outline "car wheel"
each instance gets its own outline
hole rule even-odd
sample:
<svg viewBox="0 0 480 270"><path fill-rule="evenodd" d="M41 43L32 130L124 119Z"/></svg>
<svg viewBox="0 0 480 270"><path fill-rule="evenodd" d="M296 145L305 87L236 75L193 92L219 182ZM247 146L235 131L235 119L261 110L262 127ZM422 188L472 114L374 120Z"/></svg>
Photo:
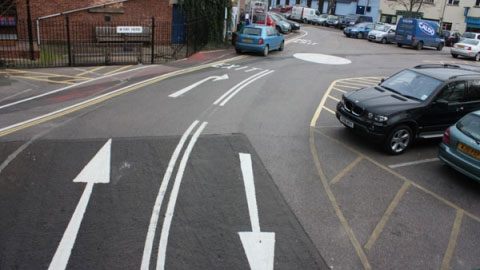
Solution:
<svg viewBox="0 0 480 270"><path fill-rule="evenodd" d="M387 43L387 39L386 38L382 38L381 42L382 44L386 44Z"/></svg>
<svg viewBox="0 0 480 270"><path fill-rule="evenodd" d="M363 33L359 33L357 36L358 39L363 39L364 35Z"/></svg>
<svg viewBox="0 0 480 270"><path fill-rule="evenodd" d="M264 47L263 56L268 56L269 52L269 46L267 45Z"/></svg>
<svg viewBox="0 0 480 270"><path fill-rule="evenodd" d="M304 17L303 22L304 23L306 24L308 22Z"/></svg>
<svg viewBox="0 0 480 270"><path fill-rule="evenodd" d="M475 61L480 61L480 53L477 53L475 57Z"/></svg>
<svg viewBox="0 0 480 270"><path fill-rule="evenodd" d="M398 43L397 44L398 47L402 47L402 44Z"/></svg>
<svg viewBox="0 0 480 270"><path fill-rule="evenodd" d="M452 54L453 59L454 58L458 58L458 55L456 54Z"/></svg>
<svg viewBox="0 0 480 270"><path fill-rule="evenodd" d="M372 42L372 40L370 39L367 40L370 42Z"/></svg>
<svg viewBox="0 0 480 270"><path fill-rule="evenodd" d="M237 54L241 54L243 52L239 49L235 49L235 50Z"/></svg>
<svg viewBox="0 0 480 270"><path fill-rule="evenodd" d="M418 50L422 50L423 48L423 42L421 41L417 43L416 48Z"/></svg>
<svg viewBox="0 0 480 270"><path fill-rule="evenodd" d="M283 51L284 49L285 43L283 40L280 46L279 51Z"/></svg>
<svg viewBox="0 0 480 270"><path fill-rule="evenodd" d="M397 155L403 153L410 146L412 139L412 131L407 125L401 125L396 127L390 132L385 141L384 147L387 152L393 155Z"/></svg>
<svg viewBox="0 0 480 270"><path fill-rule="evenodd" d="M440 43L438 47L437 48L438 51L441 51L443 49L444 45L443 43Z"/></svg>

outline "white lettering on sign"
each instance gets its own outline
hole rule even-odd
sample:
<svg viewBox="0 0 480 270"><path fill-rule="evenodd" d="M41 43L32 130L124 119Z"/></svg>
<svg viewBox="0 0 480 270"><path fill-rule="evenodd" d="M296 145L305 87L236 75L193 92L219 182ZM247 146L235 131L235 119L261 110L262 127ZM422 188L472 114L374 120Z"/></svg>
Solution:
<svg viewBox="0 0 480 270"><path fill-rule="evenodd" d="M116 28L116 32L119 33L142 33L143 31L143 27L139 26L117 26Z"/></svg>

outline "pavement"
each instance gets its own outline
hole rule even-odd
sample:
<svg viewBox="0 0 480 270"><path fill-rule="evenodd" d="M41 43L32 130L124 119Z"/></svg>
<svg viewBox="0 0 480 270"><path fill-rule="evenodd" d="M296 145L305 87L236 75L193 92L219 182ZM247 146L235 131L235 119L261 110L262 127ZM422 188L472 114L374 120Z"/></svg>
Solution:
<svg viewBox="0 0 480 270"><path fill-rule="evenodd" d="M474 61L451 58L447 48L440 52L430 49L420 51L347 38L338 30L305 25L301 32L290 36L284 52L273 52L267 58L252 54L234 55L232 51L203 52L189 59L161 66L128 66L22 70L2 70L0 83L0 211L4 216L0 222L0 269L50 268L55 269L207 269L448 269L474 269L480 267L478 244L480 233L480 185L451 169L436 159L438 140L419 141L402 156L387 156L379 147L356 136L338 122L333 114L336 103L343 93L374 84L404 68L420 64L465 63L478 66Z"/></svg>

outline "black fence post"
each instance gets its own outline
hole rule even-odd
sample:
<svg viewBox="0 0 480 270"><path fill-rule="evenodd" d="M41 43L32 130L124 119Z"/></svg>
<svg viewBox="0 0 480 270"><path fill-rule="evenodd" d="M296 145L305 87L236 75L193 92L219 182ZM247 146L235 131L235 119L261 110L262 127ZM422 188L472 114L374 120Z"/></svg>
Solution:
<svg viewBox="0 0 480 270"><path fill-rule="evenodd" d="M189 37L190 39L189 34L189 24L186 23L188 22L184 22L185 34L185 38L184 42L186 47L186 58L190 57L189 56Z"/></svg>
<svg viewBox="0 0 480 270"><path fill-rule="evenodd" d="M69 16L67 14L66 17L66 25L67 43L68 61L68 66L72 66L72 62L71 47L70 30Z"/></svg>
<svg viewBox="0 0 480 270"><path fill-rule="evenodd" d="M154 64L154 58L155 40L155 18L156 17L152 16L151 39L151 64Z"/></svg>
<svg viewBox="0 0 480 270"><path fill-rule="evenodd" d="M27 22L28 32L29 44L30 58L31 60L35 60L34 53L33 40L32 25L30 9L30 1L28 0L26 1L27 7Z"/></svg>

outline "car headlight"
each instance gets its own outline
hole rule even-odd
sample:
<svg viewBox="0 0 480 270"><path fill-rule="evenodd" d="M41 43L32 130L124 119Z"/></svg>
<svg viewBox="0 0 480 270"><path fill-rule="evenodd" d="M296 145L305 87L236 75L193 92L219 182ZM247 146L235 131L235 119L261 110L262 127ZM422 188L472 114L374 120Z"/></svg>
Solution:
<svg viewBox="0 0 480 270"><path fill-rule="evenodd" d="M374 120L374 121L382 123L387 121L389 117L380 115L376 115L373 113L369 112L367 115L368 119Z"/></svg>

